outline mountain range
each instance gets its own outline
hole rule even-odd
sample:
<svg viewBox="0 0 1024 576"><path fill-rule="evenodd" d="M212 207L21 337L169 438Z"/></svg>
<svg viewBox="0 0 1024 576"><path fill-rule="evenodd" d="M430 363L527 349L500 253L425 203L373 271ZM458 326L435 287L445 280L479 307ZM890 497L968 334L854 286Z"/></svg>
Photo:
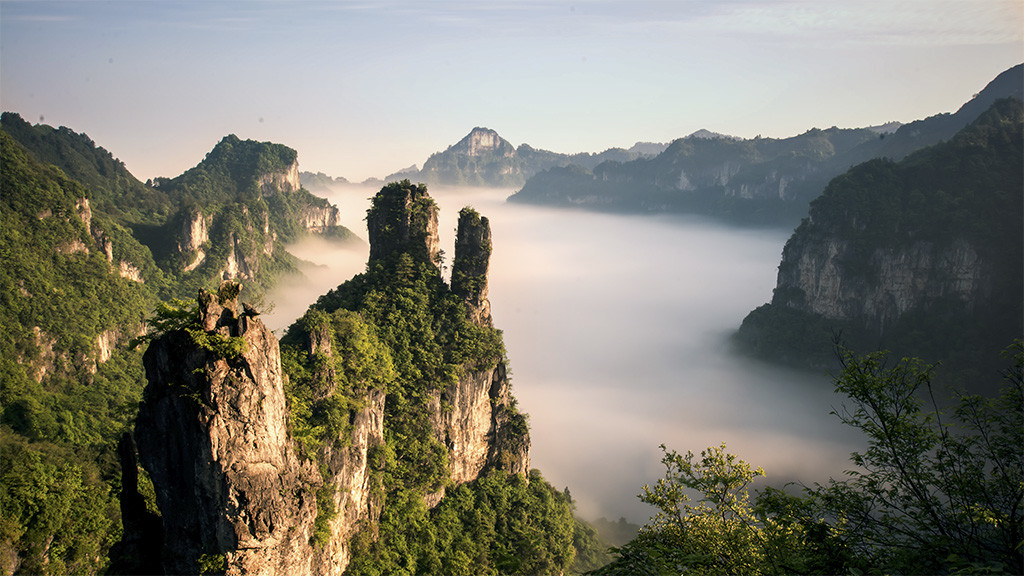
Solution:
<svg viewBox="0 0 1024 576"><path fill-rule="evenodd" d="M424 163L421 170L414 166L387 176L387 181L406 179L431 185L467 186L514 187L522 186L530 177L548 168L576 164L592 167L609 160L622 162L657 154L668 145L653 143L636 143L630 149L612 148L600 153L563 154L534 148L525 143L515 147L492 129L477 127L458 142L444 151L432 154Z"/></svg>
<svg viewBox="0 0 1024 576"><path fill-rule="evenodd" d="M947 140L976 119L998 99L1007 97L1024 98L1024 64L1003 72L954 114L940 114L902 125L889 134L893 125L856 129L812 129L795 137L781 139L761 138L746 140L696 138L690 137L677 140L658 156L625 161L607 161L592 167L580 163L541 170L508 200L544 205L569 206L616 212L683 212L704 214L739 222L793 226L805 215L809 202L819 195L829 181L855 165L873 158L901 159L914 151Z"/></svg>

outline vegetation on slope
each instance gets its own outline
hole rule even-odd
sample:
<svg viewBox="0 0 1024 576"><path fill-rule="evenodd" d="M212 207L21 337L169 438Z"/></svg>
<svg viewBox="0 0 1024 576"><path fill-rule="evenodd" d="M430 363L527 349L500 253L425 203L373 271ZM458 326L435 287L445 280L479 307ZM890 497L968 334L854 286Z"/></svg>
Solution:
<svg viewBox="0 0 1024 576"><path fill-rule="evenodd" d="M154 299L145 286L120 276L97 248L76 207L91 192L55 168L41 164L4 132L0 132L3 171L0 175L0 300L0 397L3 403L0 418L0 508L4 511L0 525L0 541L5 572L45 573L94 572L104 567L106 551L119 536L118 507L115 497L120 474L114 450L117 436L127 428L144 385L139 352L116 348L107 362L97 363L98 339L109 333L112 347L118 338L126 341L140 326Z"/></svg>
<svg viewBox="0 0 1024 576"><path fill-rule="evenodd" d="M1018 340L1008 352L1011 363L997 397L963 396L953 409L944 413L934 406L930 368L907 358L889 366L884 352L861 357L843 351L843 370L836 379L836 391L848 399L836 413L841 421L862 431L867 438L867 450L851 454L852 467L846 477L796 492L769 488L750 494L750 483L765 473L728 453L725 445L683 455L663 447L665 474L654 486L644 486L639 498L660 510L633 541L615 550L616 559L593 574L795 574L891 573L902 574L1020 574L1024 569L1024 456L1020 449L1024 441L1024 343Z"/></svg>
<svg viewBox="0 0 1024 576"><path fill-rule="evenodd" d="M122 536L118 496L121 478L116 448L120 435L129 429L145 384L140 351L127 347L159 300L194 296L197 288L219 283L222 271L214 265L190 275L167 263L175 248L182 204L171 185L166 191L138 182L121 163L87 137L69 129L29 124L15 114L3 113L0 144L0 333L0 570L7 573L102 573ZM266 220L253 218L238 184L247 169L276 169L294 160L294 150L268 145L273 154L252 154L233 168L233 183L209 176L217 170L195 170L206 178L186 178L205 210L218 213L207 249L212 261L226 252L217 232L234 233L240 247L262 254L267 238L250 232L276 234L278 259L263 265L254 287L271 283L276 275L293 268L294 260L283 251L282 240L304 234L298 213L306 206L325 207L327 202L301 191L259 199ZM234 201L217 205L218 187L226 188ZM237 148L259 148L258 143L237 142ZM133 565L134 559L118 558L121 567Z"/></svg>
<svg viewBox="0 0 1024 576"><path fill-rule="evenodd" d="M750 312L739 332L740 341L764 357L800 363L825 364L830 360L833 336L839 332L848 346L857 350L889 349L898 354L918 356L932 362L943 360L951 370L966 371L956 378L968 381L998 364L998 353L1005 342L1024 333L1024 312L1020 295L1024 292L1024 274L1020 264L1024 259L1024 180L1019 163L1024 154L1022 103L1018 100L1003 99L950 141L918 152L897 163L887 160L872 160L833 180L822 195L811 204L810 218L804 220L787 243L773 302ZM869 319L841 321L816 315L803 309L804 292L781 281L794 271L796 256L804 250L830 243L850 246L841 263L843 286L876 285L878 273L873 255L880 250L897 249L923 243L938 248L965 241L976 251L991 278L991 295L974 303L940 298L907 312L894 323L879 330Z"/></svg>
<svg viewBox="0 0 1024 576"><path fill-rule="evenodd" d="M354 556L347 572L354 574L558 574L569 568L579 546L593 567L600 563L601 547L594 533L574 519L571 497L554 489L534 470L529 478L493 469L474 481L456 487L451 484L447 448L438 440L430 418L432 400L466 371L493 369L505 356L500 331L470 323L460 298L454 295L424 250L422 237L402 249L371 260L367 270L322 297L282 340L282 354L290 383L288 391L294 430L310 449L339 432L345 437L350 411L355 409L368 387L386 391L384 444L372 451L374 498L383 502L379 525L359 532L352 543ZM405 218L405 205L393 206L383 194L375 199L370 218L400 221ZM333 358L310 352L309 335L329 333ZM325 397L319 376L328 368L337 376L338 387ZM447 491L437 507L428 510L425 495ZM412 217L423 228L422 216L414 205ZM516 416L525 433L525 414ZM389 186L412 186L407 182Z"/></svg>

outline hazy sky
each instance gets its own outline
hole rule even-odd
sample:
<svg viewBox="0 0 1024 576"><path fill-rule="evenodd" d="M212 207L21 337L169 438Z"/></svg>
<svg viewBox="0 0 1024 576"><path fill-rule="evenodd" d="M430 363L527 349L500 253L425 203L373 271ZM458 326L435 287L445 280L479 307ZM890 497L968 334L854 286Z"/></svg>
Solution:
<svg viewBox="0 0 1024 576"><path fill-rule="evenodd" d="M853 127L916 119L956 109L998 74L1024 60L1024 3L1020 0L878 0L476 1L315 2L298 0L257 2L89 1L61 2L0 0L0 105L29 119L86 133L124 162L137 177L174 176L199 162L223 135L279 142L298 149L301 168L359 180L414 165L457 141L476 125L493 128L511 142L562 152L595 152L640 141L669 141L702 128L743 136L790 136L814 127Z"/></svg>

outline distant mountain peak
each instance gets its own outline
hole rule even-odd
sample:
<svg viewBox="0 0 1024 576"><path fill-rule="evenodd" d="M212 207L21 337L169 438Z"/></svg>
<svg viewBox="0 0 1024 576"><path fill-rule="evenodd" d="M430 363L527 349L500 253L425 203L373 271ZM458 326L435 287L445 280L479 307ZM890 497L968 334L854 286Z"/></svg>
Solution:
<svg viewBox="0 0 1024 576"><path fill-rule="evenodd" d="M507 149L506 152L514 153L514 147L509 143L500 137L496 131L485 127L475 127L469 134L453 146L449 148L450 151L469 156L482 156L496 152L502 149Z"/></svg>

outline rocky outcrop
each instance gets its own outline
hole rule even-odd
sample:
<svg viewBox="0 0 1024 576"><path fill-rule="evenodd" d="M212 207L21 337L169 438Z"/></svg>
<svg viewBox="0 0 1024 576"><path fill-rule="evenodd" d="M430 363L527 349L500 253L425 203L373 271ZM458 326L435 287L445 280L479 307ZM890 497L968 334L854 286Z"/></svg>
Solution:
<svg viewBox="0 0 1024 576"><path fill-rule="evenodd" d="M995 367L1001 349L1020 335L1023 324L1021 293L1024 289L1021 242L1024 206L1024 177L1019 167L1024 148L1024 104L1018 99L1001 100L947 142L922 150L899 162L874 160L858 165L830 183L785 246L772 301L747 315L738 336L763 355L800 363L803 356L818 366L833 358L832 341L837 338L850 348L861 350L887 349L896 354L944 362L950 373Z"/></svg>
<svg viewBox="0 0 1024 576"><path fill-rule="evenodd" d="M153 481L165 531L163 555L167 573L197 573L201 565L227 565L229 574L309 574L312 555L310 538L317 511L315 492L322 480L311 462L300 462L287 431L287 412L277 340L258 319L237 309L237 285L226 283L218 295L200 292L200 325L172 331L152 342L144 357L148 383L138 416L135 433L141 461Z"/></svg>
<svg viewBox="0 0 1024 576"><path fill-rule="evenodd" d="M337 206L327 204L324 206L318 206L308 205L304 207L299 215L299 220L302 226L311 232L317 233L321 233L333 227L340 226L341 222L340 211Z"/></svg>
<svg viewBox="0 0 1024 576"><path fill-rule="evenodd" d="M260 259L255 250L247 249L246 243L231 232L228 237L229 248L222 275L223 280L233 280L237 279L250 280L255 278L259 270Z"/></svg>
<svg viewBox="0 0 1024 576"><path fill-rule="evenodd" d="M286 347L296 380L289 384L282 372L278 342L259 320L257 311L236 301L240 285L226 281L217 295L200 291L198 318L153 340L144 357L148 381L134 431L141 463L153 481L163 519L162 559L167 573L193 573L211 565L232 574L342 574L352 558L351 540L358 532L372 536L387 498L382 475L396 449L385 445L386 405L396 376L380 376L393 370L389 345L378 342L375 329L356 312L328 308L322 301L288 332ZM444 377L444 383L408 382L424 391L415 409L432 446L448 448L449 480L431 486L469 483L492 469L527 475L530 465L530 441L525 416L517 410L499 341L490 352L464 356L456 378ZM458 293L476 327L467 323L437 271L422 263L437 264L437 208L423 187L403 182L384 187L366 217L371 239L371 263L400 269L416 258L419 271L436 275L430 297L442 297L445 313L434 321L454 324L470 337L494 337L486 288L491 236L487 220L469 209L462 211L456 260L465 282ZM294 406L307 406L308 417L288 410L285 387ZM443 498L443 490L433 494L418 494L432 506ZM327 424L315 422L317 410L327 414Z"/></svg>
<svg viewBox="0 0 1024 576"><path fill-rule="evenodd" d="M493 369L477 370L466 370L459 379L437 395L431 406L431 419L438 437L448 449L449 465L453 483L457 485L474 480L488 469L500 469L511 473L526 474L530 466L529 452L530 441L523 417L515 408L504 362L499 362Z"/></svg>
<svg viewBox="0 0 1024 576"><path fill-rule="evenodd" d="M385 395L383 391L369 390L364 400L364 407L353 415L350 442L346 445L332 444L326 445L320 456L321 461L327 464L328 476L325 482L333 488L331 496L336 513L328 522L329 537L322 547L314 551L314 574L342 574L351 559L350 539L360 530L377 522L383 503L373 492L370 463L370 453L384 442L384 411Z"/></svg>
<svg viewBox="0 0 1024 576"><path fill-rule="evenodd" d="M206 255L203 247L209 240L209 228L213 217L204 215L197 207L185 214L178 235L178 251L184 254L194 254L191 260L184 267L184 272L189 272L199 267L205 260Z"/></svg>
<svg viewBox="0 0 1024 576"><path fill-rule="evenodd" d="M474 480L487 469L499 469L514 473L526 474L529 470L529 436L527 427L515 407L504 362L499 360L493 368L481 369L467 366L458 380L439 393L432 405L432 420L438 437L448 449L451 478L456 485ZM491 250L491 234L488 219L467 206L460 212L452 273L451 291L463 301L470 321L481 327L492 328L491 308L488 298L488 273Z"/></svg>
<svg viewBox="0 0 1024 576"><path fill-rule="evenodd" d="M370 246L369 261L382 260L400 251L421 260L437 264L440 247L438 235L438 215L437 206L427 193L426 187L422 185L413 185L407 180L387 185L376 195L374 202L367 215L367 223Z"/></svg>
<svg viewBox="0 0 1024 576"><path fill-rule="evenodd" d="M270 172L257 175L257 187L264 196L268 196L277 193L289 193L298 191L301 187L298 161L294 160L288 167L283 170L274 172Z"/></svg>

